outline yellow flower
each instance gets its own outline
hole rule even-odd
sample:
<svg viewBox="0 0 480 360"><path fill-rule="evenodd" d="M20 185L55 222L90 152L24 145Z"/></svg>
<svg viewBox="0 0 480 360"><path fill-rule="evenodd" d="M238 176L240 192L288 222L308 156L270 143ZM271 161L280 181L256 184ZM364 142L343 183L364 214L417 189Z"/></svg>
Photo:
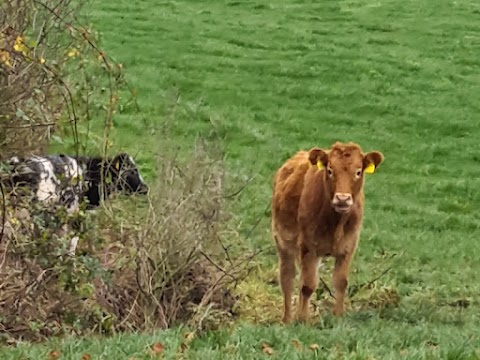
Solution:
<svg viewBox="0 0 480 360"><path fill-rule="evenodd" d="M12 67L12 65L10 61L10 54L6 51L0 51L0 63L3 63L9 67Z"/></svg>
<svg viewBox="0 0 480 360"><path fill-rule="evenodd" d="M77 49L73 48L75 49L71 49L67 54L68 57L72 58L76 57L80 55L80 53Z"/></svg>
<svg viewBox="0 0 480 360"><path fill-rule="evenodd" d="M13 47L15 51L24 54L22 55L27 55L28 49L26 45L25 44L24 37L20 36L17 36Z"/></svg>
<svg viewBox="0 0 480 360"><path fill-rule="evenodd" d="M22 44L23 44L23 40L21 36L17 36L17 37L14 43L14 50L18 52L22 51L21 50Z"/></svg>
<svg viewBox="0 0 480 360"><path fill-rule="evenodd" d="M39 62L42 64L44 64L46 60L42 57L39 59Z"/></svg>

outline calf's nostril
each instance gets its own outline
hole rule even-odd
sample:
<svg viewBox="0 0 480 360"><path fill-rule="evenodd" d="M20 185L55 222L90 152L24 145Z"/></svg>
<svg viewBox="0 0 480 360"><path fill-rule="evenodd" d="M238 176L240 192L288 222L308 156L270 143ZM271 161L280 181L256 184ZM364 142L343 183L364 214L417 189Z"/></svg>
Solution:
<svg viewBox="0 0 480 360"><path fill-rule="evenodd" d="M352 200L352 198L350 194L336 194L335 197L335 202L339 204L347 204L351 202Z"/></svg>

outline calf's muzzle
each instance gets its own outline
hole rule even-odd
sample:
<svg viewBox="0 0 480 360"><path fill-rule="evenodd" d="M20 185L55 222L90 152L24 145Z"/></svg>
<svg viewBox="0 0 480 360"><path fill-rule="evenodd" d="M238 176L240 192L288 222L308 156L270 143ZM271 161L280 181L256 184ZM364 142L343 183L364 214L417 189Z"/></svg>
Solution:
<svg viewBox="0 0 480 360"><path fill-rule="evenodd" d="M336 212L343 213L348 212L353 204L353 198L351 194L347 193L335 193L332 203L332 204Z"/></svg>

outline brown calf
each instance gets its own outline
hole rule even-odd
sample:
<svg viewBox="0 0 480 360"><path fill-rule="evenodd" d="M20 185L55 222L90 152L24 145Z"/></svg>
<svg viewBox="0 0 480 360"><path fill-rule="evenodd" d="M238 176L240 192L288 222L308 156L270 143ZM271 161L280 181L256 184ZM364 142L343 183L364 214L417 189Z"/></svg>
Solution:
<svg viewBox="0 0 480 360"><path fill-rule="evenodd" d="M298 260L301 270L298 317L303 323L307 320L310 297L317 288L318 276L317 272L321 257L332 256L336 259L333 277L336 299L334 314L341 316L344 312L344 299L348 281L349 266L357 246L362 223L364 199L363 187L364 181L364 173L373 173L384 158L382 153L375 151L364 154L359 146L353 143L344 144L336 142L329 150L314 148L309 151L301 151L287 161L275 174L272 204L272 231L279 257L280 282L284 297L284 311L283 322L287 323L292 320L292 308L291 303L293 283L295 276L295 260Z"/></svg>

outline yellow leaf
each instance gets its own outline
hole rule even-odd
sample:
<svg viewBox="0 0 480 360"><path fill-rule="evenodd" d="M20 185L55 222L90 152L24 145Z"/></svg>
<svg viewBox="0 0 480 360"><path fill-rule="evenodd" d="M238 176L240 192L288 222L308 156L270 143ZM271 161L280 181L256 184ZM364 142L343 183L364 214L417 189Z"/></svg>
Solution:
<svg viewBox="0 0 480 360"><path fill-rule="evenodd" d="M16 39L13 47L15 51L24 54L22 55L27 55L28 48L26 46L24 37L20 36L19 35Z"/></svg>
<svg viewBox="0 0 480 360"><path fill-rule="evenodd" d="M80 52L76 49L75 48L70 50L69 50L67 54L68 57L73 58L74 58L80 55Z"/></svg>
<svg viewBox="0 0 480 360"><path fill-rule="evenodd" d="M22 36L17 36L16 40L15 38L14 46L14 50L19 51L16 49L20 48L24 41Z"/></svg>
<svg viewBox="0 0 480 360"><path fill-rule="evenodd" d="M164 345L162 343L158 342L151 346L151 350L154 355L158 355L162 353L163 353L164 349Z"/></svg>
<svg viewBox="0 0 480 360"><path fill-rule="evenodd" d="M91 360L91 355L87 353L85 354L83 354L81 360Z"/></svg>
<svg viewBox="0 0 480 360"><path fill-rule="evenodd" d="M317 351L320 349L320 346L317 344L314 343L310 345L309 348L310 350Z"/></svg>
<svg viewBox="0 0 480 360"><path fill-rule="evenodd" d="M292 339L291 342L294 347L298 350L301 350L303 348L303 344L297 339Z"/></svg>
<svg viewBox="0 0 480 360"><path fill-rule="evenodd" d="M5 64L10 67L12 66L10 62L10 56L9 52L1 50L0 53L0 62Z"/></svg>
<svg viewBox="0 0 480 360"><path fill-rule="evenodd" d="M43 64L47 61L42 57L39 59L39 61L42 65Z"/></svg>
<svg viewBox="0 0 480 360"><path fill-rule="evenodd" d="M196 332L188 332L184 334L184 338L185 338L187 342L192 342L190 341L194 340L196 334L194 333Z"/></svg>
<svg viewBox="0 0 480 360"><path fill-rule="evenodd" d="M49 355L49 359L51 360L55 360L59 358L60 356L60 352L55 350L51 350L53 351L50 351Z"/></svg>
<svg viewBox="0 0 480 360"><path fill-rule="evenodd" d="M264 343L262 345L262 349L263 353L264 353L268 355L273 355L274 353L273 347L272 349L268 344Z"/></svg>
<svg viewBox="0 0 480 360"><path fill-rule="evenodd" d="M12 67L12 65L9 58L8 53L4 53L0 52L0 63L2 63L8 66L8 67Z"/></svg>

